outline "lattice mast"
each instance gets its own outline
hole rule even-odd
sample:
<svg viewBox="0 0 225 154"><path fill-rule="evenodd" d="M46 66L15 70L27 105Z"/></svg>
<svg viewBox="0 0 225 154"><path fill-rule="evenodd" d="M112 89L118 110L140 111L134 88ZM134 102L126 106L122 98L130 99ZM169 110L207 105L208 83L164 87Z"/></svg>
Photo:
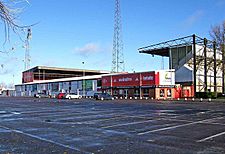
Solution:
<svg viewBox="0 0 225 154"><path fill-rule="evenodd" d="M121 14L120 5L120 0L115 0L115 6L114 23L114 31L113 44L112 61L112 72L124 72L125 70L125 66L123 53L123 49L122 32Z"/></svg>
<svg viewBox="0 0 225 154"><path fill-rule="evenodd" d="M31 39L32 33L31 35L31 30L29 27L27 30L27 36L25 42L25 61L24 62L25 66L24 66L26 71L27 70L30 68L30 60L31 62L30 53L30 43L29 43Z"/></svg>

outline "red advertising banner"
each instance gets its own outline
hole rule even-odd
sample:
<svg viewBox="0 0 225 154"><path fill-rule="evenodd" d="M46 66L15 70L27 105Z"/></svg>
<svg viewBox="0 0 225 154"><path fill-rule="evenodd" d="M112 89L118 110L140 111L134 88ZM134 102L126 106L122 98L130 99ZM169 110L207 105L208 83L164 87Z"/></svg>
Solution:
<svg viewBox="0 0 225 154"><path fill-rule="evenodd" d="M150 86L157 85L159 82L159 77L158 72L156 75L155 72L145 72L143 73L137 73L123 74L119 75L107 76L102 77L102 87L120 87L137 86Z"/></svg>
<svg viewBox="0 0 225 154"><path fill-rule="evenodd" d="M102 87L111 87L111 76L103 76L102 79Z"/></svg>
<svg viewBox="0 0 225 154"><path fill-rule="evenodd" d="M33 73L31 72L23 72L23 83L33 82Z"/></svg>
<svg viewBox="0 0 225 154"><path fill-rule="evenodd" d="M146 73L141 73L141 77L142 81L141 79L141 85L144 86L150 86L155 85L155 78L156 80L155 76L155 72L144 72Z"/></svg>
<svg viewBox="0 0 225 154"><path fill-rule="evenodd" d="M140 84L140 74L136 74L137 73L133 74L125 74L112 76L112 85L113 87L128 86L139 86Z"/></svg>

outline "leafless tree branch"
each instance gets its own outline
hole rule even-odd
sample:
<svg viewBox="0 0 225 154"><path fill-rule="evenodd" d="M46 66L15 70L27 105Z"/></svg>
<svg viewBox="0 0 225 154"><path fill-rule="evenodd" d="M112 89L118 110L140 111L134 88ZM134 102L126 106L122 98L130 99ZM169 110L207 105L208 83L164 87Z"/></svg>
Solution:
<svg viewBox="0 0 225 154"><path fill-rule="evenodd" d="M25 2L29 4L30 3L26 0L0 0L0 20L2 21L4 30L4 41L3 46L8 42L10 42L10 32L12 32L16 34L20 39L21 40L23 41L22 37L19 35L24 32L24 30L29 28L34 25L27 25L29 26L23 25L21 25L17 23L18 16L21 12L21 9L17 7L16 8L16 4L20 3ZM5 53L5 51L0 51L0 53Z"/></svg>
<svg viewBox="0 0 225 154"><path fill-rule="evenodd" d="M214 42L215 41L217 45L217 47L218 47L222 50L224 50L225 42L225 19L221 25L216 25L211 27L210 34L210 35Z"/></svg>

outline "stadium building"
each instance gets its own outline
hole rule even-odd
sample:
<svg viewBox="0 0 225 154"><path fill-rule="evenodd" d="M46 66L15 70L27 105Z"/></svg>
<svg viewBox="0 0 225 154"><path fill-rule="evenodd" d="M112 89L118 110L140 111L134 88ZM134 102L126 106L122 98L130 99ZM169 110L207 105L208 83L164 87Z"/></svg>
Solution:
<svg viewBox="0 0 225 154"><path fill-rule="evenodd" d="M144 47L138 49L140 53L150 54L153 56L155 55L169 58L169 69L175 69L175 83L179 85L182 90L181 97L203 97L209 94L215 97L219 94L224 94L224 89L225 85L224 78L224 69L225 63L223 55L224 55L224 50L223 52L219 49L217 47L216 43L206 39L201 38L195 35L185 37L176 39L160 43L159 43Z"/></svg>
<svg viewBox="0 0 225 154"><path fill-rule="evenodd" d="M218 49L216 43L206 39L201 38L195 35L189 36L147 46L138 49L139 53L143 53L153 55L165 57L169 58L169 70L133 73L129 73L125 72L113 74L108 71L74 69L38 66L23 72L22 84L16 86L16 96L31 96L38 92L43 92L50 95L59 93L60 92L71 92L75 93L79 92L81 95L88 96L92 96L94 92L101 91L109 92L112 95L125 98L130 97L140 97L138 98L147 97L159 98L198 97L203 97L209 94L215 97L219 94L224 94L225 84L224 79L225 71L225 61L223 57L224 53Z"/></svg>
<svg viewBox="0 0 225 154"><path fill-rule="evenodd" d="M52 67L38 66L23 72L23 77L22 79L23 83L15 86L16 96L33 96L37 93L43 93L47 95L56 95L60 92L69 93L78 93L83 96L93 96L93 94L100 91L109 93L116 97L128 98L133 97L141 98L145 97L152 98L176 98L180 97L180 91L176 88L175 83L175 75L174 70L166 70L146 72L134 73L121 72L119 73L111 73L107 71L91 70L76 69L60 68Z"/></svg>
<svg viewBox="0 0 225 154"><path fill-rule="evenodd" d="M175 87L175 74L174 70L159 70L161 71L141 72L137 73L115 74L104 76L102 78L102 90L112 94L113 96L125 98L135 97L138 98L157 98L161 99L166 98L179 98L180 96L180 91L179 89Z"/></svg>

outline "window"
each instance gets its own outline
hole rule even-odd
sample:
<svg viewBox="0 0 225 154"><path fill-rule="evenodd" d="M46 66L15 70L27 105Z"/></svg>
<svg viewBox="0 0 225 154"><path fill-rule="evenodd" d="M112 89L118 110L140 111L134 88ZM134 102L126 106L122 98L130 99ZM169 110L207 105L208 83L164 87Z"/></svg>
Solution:
<svg viewBox="0 0 225 154"><path fill-rule="evenodd" d="M164 89L160 89L160 97L164 97L165 96Z"/></svg>
<svg viewBox="0 0 225 154"><path fill-rule="evenodd" d="M102 85L102 80L97 80L97 87L101 87Z"/></svg>
<svg viewBox="0 0 225 154"><path fill-rule="evenodd" d="M139 89L135 89L135 93L134 94L135 96L139 96L140 94L139 95L140 90Z"/></svg>
<svg viewBox="0 0 225 154"><path fill-rule="evenodd" d="M114 95L118 95L118 91L116 90L114 90L113 93Z"/></svg>
<svg viewBox="0 0 225 154"><path fill-rule="evenodd" d="M167 89L167 97L171 97L171 89Z"/></svg>
<svg viewBox="0 0 225 154"><path fill-rule="evenodd" d="M149 89L143 89L143 94L149 94Z"/></svg>

